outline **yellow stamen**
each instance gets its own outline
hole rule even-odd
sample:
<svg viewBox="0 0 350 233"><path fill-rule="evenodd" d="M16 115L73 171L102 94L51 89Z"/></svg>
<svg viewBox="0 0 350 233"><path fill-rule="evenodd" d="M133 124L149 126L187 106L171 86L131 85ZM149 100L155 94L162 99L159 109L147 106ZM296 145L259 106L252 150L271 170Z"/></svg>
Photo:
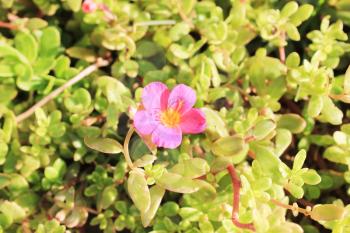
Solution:
<svg viewBox="0 0 350 233"><path fill-rule="evenodd" d="M176 127L179 124L180 120L180 116L179 112L171 108L163 112L162 113L160 119L162 123L166 126L170 128Z"/></svg>

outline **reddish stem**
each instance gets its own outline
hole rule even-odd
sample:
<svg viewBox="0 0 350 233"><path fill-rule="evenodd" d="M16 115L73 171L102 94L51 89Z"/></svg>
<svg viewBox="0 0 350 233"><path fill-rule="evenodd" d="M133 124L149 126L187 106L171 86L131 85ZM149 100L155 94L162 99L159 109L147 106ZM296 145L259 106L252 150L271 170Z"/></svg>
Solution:
<svg viewBox="0 0 350 233"><path fill-rule="evenodd" d="M13 30L17 29L17 26L10 23L5 22L1 21L0 22L0 28L7 28L11 30Z"/></svg>
<svg viewBox="0 0 350 233"><path fill-rule="evenodd" d="M286 57L285 49L284 46L280 46L282 47L279 47L279 56L282 63L285 63ZM285 39L285 32L282 32L281 35L281 37L284 41Z"/></svg>
<svg viewBox="0 0 350 233"><path fill-rule="evenodd" d="M231 164L227 166L227 169L231 177L231 179L233 190L233 202L232 217L232 221L234 225L240 228L247 229L252 230L250 231L255 231L255 229L254 225L250 223L248 224L239 222L238 218L239 212L240 193L240 189L241 185L239 178L233 165Z"/></svg>

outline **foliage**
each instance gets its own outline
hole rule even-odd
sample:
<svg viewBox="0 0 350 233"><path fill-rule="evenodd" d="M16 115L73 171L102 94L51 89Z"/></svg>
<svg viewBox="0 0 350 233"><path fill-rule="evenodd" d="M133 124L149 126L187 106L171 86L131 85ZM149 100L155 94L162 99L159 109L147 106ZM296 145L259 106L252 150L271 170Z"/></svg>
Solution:
<svg viewBox="0 0 350 233"><path fill-rule="evenodd" d="M250 232L249 225L257 232L333 232L337 233L348 232L350 228L350 113L347 109L350 99L349 39L350 5L348 0L315 1L233 0L170 0L147 1L101 0L90 1L74 0L0 0L0 232L22 232L26 233L97 232L113 233L121 231L163 233L167 232L210 233ZM142 101L143 87L152 82L162 82L171 89L178 84L184 84L194 89L197 96L195 106L205 114L206 130L201 134L183 136L181 145L175 149L156 148L146 136L133 134L132 121ZM19 115L60 87L66 87L60 95L34 111L28 118L20 119ZM73 85L63 85L85 71L90 69L85 78ZM81 6L93 1L97 7L85 13ZM236 178L225 168L235 165ZM100 67L100 59L108 62L108 66Z"/></svg>

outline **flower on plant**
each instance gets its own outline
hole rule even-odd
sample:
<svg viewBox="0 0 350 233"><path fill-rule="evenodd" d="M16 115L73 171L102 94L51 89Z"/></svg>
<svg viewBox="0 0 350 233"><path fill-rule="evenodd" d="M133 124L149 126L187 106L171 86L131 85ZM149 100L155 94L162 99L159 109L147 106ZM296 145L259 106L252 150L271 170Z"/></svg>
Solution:
<svg viewBox="0 0 350 233"><path fill-rule="evenodd" d="M206 121L204 113L199 108L193 108L196 101L196 94L194 90L188 86L181 84L177 85L170 91L165 84L158 82L152 82L143 89L142 96L142 107L138 109L134 117L134 126L139 134L144 137L150 136L152 143L159 147L170 148L170 149L178 147L181 143L182 139L182 134L197 134L203 132L206 127Z"/></svg>
<svg viewBox="0 0 350 233"><path fill-rule="evenodd" d="M96 11L99 7L97 3L93 0L84 0L83 4L82 5L82 11L85 13L91 13Z"/></svg>

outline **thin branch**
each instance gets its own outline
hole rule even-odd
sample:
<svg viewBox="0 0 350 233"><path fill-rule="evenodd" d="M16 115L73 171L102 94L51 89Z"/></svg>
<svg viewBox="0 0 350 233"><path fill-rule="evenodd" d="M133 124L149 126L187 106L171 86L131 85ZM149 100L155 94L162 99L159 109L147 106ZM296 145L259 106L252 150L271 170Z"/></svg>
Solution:
<svg viewBox="0 0 350 233"><path fill-rule="evenodd" d="M310 206L307 206L304 210L304 208L297 207L299 206L295 203L292 205L285 204L275 199L270 199L270 202L274 204L283 208L291 210L294 213L301 213L305 215L305 216L309 216L312 210Z"/></svg>
<svg viewBox="0 0 350 233"><path fill-rule="evenodd" d="M116 20L116 17L111 10L110 10L108 6L104 4L100 4L99 7L104 13L106 18L107 18L107 20L111 22L112 21Z"/></svg>
<svg viewBox="0 0 350 233"><path fill-rule="evenodd" d="M133 25L138 26L155 26L168 25L172 25L176 24L176 21L174 20L155 20L151 21L137 22Z"/></svg>
<svg viewBox="0 0 350 233"><path fill-rule="evenodd" d="M135 130L133 126L130 126L130 128L126 136L124 143L124 149L123 153L126 161L128 165L130 168L131 169L135 168L134 167L134 166L130 157L129 152L129 144L131 137Z"/></svg>
<svg viewBox="0 0 350 233"><path fill-rule="evenodd" d="M195 27L191 19L187 17L187 15L183 12L181 2L179 2L181 1L177 2L177 6L178 12L182 20L190 26L190 28L194 28Z"/></svg>
<svg viewBox="0 0 350 233"><path fill-rule="evenodd" d="M280 46L279 49L279 56L282 63L285 63L286 57L285 49L284 46ZM284 40L285 40L285 32L282 32L281 35L281 39Z"/></svg>
<svg viewBox="0 0 350 233"><path fill-rule="evenodd" d="M252 230L250 231L255 231L255 228L253 224L249 223L250 224L241 223L238 218L239 218L239 210L240 194L240 190L241 184L239 178L233 165L231 164L227 166L227 169L231 177L232 186L233 188L233 202L232 217L232 221L234 225L240 228L247 229Z"/></svg>
<svg viewBox="0 0 350 233"><path fill-rule="evenodd" d="M40 108L56 97L68 88L81 80L90 74L98 69L100 67L105 66L109 63L107 61L102 59L98 59L98 61L94 64L89 66L83 70L77 75L68 81L60 87L53 91L48 95L34 105L26 111L22 113L16 117L16 122L19 123L24 120L31 116L38 108Z"/></svg>
<svg viewBox="0 0 350 233"><path fill-rule="evenodd" d="M12 30L18 29L17 28L17 26L10 23L5 22L1 21L0 22L0 28L6 28Z"/></svg>

